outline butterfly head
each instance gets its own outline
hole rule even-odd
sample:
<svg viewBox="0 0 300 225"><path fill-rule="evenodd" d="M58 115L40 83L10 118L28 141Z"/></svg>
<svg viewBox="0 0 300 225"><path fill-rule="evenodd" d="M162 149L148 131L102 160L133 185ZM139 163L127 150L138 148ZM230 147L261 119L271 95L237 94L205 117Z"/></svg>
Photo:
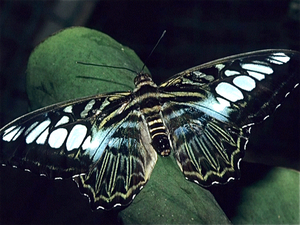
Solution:
<svg viewBox="0 0 300 225"><path fill-rule="evenodd" d="M151 77L150 74L142 73L140 73L135 77L134 82L135 86L138 88L144 85L148 85L155 86L156 88L156 84L153 82Z"/></svg>

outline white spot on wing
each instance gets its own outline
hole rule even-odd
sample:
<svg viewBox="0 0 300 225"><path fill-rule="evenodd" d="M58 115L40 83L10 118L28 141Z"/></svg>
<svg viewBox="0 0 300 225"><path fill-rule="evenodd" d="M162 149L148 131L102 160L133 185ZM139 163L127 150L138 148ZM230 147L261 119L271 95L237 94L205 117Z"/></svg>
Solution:
<svg viewBox="0 0 300 225"><path fill-rule="evenodd" d="M26 135L39 123L37 121L35 122L26 130L24 134Z"/></svg>
<svg viewBox="0 0 300 225"><path fill-rule="evenodd" d="M241 127L243 128L247 128L247 127L255 125L255 123L249 123L251 124L247 124L243 126Z"/></svg>
<svg viewBox="0 0 300 225"><path fill-rule="evenodd" d="M254 80L248 76L239 76L233 79L233 83L240 88L247 91L251 91L255 88L256 84Z"/></svg>
<svg viewBox="0 0 300 225"><path fill-rule="evenodd" d="M220 104L213 104L212 107L213 109L219 112L223 111L225 108L230 107L230 103L226 100L222 98L218 97L216 97L216 98L219 103Z"/></svg>
<svg viewBox="0 0 300 225"><path fill-rule="evenodd" d="M70 151L74 149L79 148L79 147L84 139L86 135L87 131L87 127L81 124L78 124L74 126L69 135L67 140L66 147L67 150Z"/></svg>
<svg viewBox="0 0 300 225"><path fill-rule="evenodd" d="M33 142L49 125L51 122L49 118L48 119L44 121L37 126L31 131L30 132L26 138L26 140L25 138L27 144L29 144Z"/></svg>
<svg viewBox="0 0 300 225"><path fill-rule="evenodd" d="M119 108L117 113L120 114L122 113L128 104L126 101L125 104L124 102L120 108Z"/></svg>
<svg viewBox="0 0 300 225"><path fill-rule="evenodd" d="M80 173L82 174L77 174L72 176L72 178L74 178L86 175L85 173ZM75 181L75 180L74 179L74 181ZM76 183L77 183L77 182L76 181Z"/></svg>
<svg viewBox="0 0 300 225"><path fill-rule="evenodd" d="M14 126L10 127L4 131L4 136L7 132L8 133L14 129L16 128L15 124Z"/></svg>
<svg viewBox="0 0 300 225"><path fill-rule="evenodd" d="M216 98L220 104L221 105L225 108L225 107L229 107L230 106L230 102L220 97L216 97Z"/></svg>
<svg viewBox="0 0 300 225"><path fill-rule="evenodd" d="M50 134L50 136L48 142L51 147L54 148L60 148L64 142L66 137L68 133L69 132L65 129L63 128L59 128L55 130Z"/></svg>
<svg viewBox="0 0 300 225"><path fill-rule="evenodd" d="M247 148L247 145L249 141L249 139L247 139L244 146L244 150L246 151ZM239 163L238 166L239 166ZM250 130L249 130L250 131ZM250 132L249 133L250 133ZM240 160L241 160L241 159Z"/></svg>
<svg viewBox="0 0 300 225"><path fill-rule="evenodd" d="M228 83L222 82L218 84L216 88L216 92L221 96L231 101L231 102L235 102L239 100L243 99L243 95L241 91L232 85Z"/></svg>
<svg viewBox="0 0 300 225"><path fill-rule="evenodd" d="M275 60L271 57L269 58L265 59L271 63L279 65L282 65L283 63L283 62Z"/></svg>
<svg viewBox="0 0 300 225"><path fill-rule="evenodd" d="M241 66L244 69L251 71L253 71L266 74L271 74L273 73L273 69L270 67L265 65L250 63L242 63Z"/></svg>
<svg viewBox="0 0 300 225"><path fill-rule="evenodd" d="M280 104L278 104L275 109L276 110L282 105Z"/></svg>
<svg viewBox="0 0 300 225"><path fill-rule="evenodd" d="M218 64L214 66L218 69L218 71L222 70L225 66L224 64Z"/></svg>
<svg viewBox="0 0 300 225"><path fill-rule="evenodd" d="M223 73L227 76L231 76L240 74L240 72L232 70L227 70Z"/></svg>
<svg viewBox="0 0 300 225"><path fill-rule="evenodd" d="M113 207L114 208L118 206L122 206L121 205L120 203L116 203Z"/></svg>
<svg viewBox="0 0 300 225"><path fill-rule="evenodd" d="M93 99L89 102L88 103L85 107L85 109L81 112L80 116L82 117L80 118L85 118L88 114L88 113L92 108L95 103L95 100Z"/></svg>
<svg viewBox="0 0 300 225"><path fill-rule="evenodd" d="M268 60L272 63L281 65L282 64L287 63L290 59L291 58L283 53L274 53L273 55L272 53L272 57L271 55Z"/></svg>
<svg viewBox="0 0 300 225"><path fill-rule="evenodd" d="M14 141L18 138L25 128L18 127L14 130L10 128L8 129L4 132L3 140L6 141ZM15 126L11 127L13 128L17 127ZM5 134L6 133L8 134Z"/></svg>
<svg viewBox="0 0 300 225"><path fill-rule="evenodd" d="M90 147L91 137L92 136L88 136L85 140L82 146L83 151L84 150Z"/></svg>
<svg viewBox="0 0 300 225"><path fill-rule="evenodd" d="M204 74L199 71L193 71L193 75L194 74L197 76L203 75Z"/></svg>
<svg viewBox="0 0 300 225"><path fill-rule="evenodd" d="M59 126L60 125L65 124L69 122L69 117L68 116L64 116L56 123L55 127Z"/></svg>
<svg viewBox="0 0 300 225"><path fill-rule="evenodd" d="M228 182L235 179L234 177L229 177L227 181Z"/></svg>
<svg viewBox="0 0 300 225"><path fill-rule="evenodd" d="M243 158L240 158L237 163L237 168L240 169L240 163L242 159Z"/></svg>
<svg viewBox="0 0 300 225"><path fill-rule="evenodd" d="M65 107L63 111L67 113L72 113L72 109L73 109L72 105L70 106Z"/></svg>
<svg viewBox="0 0 300 225"><path fill-rule="evenodd" d="M49 128L47 128L39 137L36 141L37 144L45 144L45 142L48 136L49 132Z"/></svg>
<svg viewBox="0 0 300 225"><path fill-rule="evenodd" d="M265 75L263 74L251 71L247 71L249 75L255 78L260 81L264 79L265 79Z"/></svg>

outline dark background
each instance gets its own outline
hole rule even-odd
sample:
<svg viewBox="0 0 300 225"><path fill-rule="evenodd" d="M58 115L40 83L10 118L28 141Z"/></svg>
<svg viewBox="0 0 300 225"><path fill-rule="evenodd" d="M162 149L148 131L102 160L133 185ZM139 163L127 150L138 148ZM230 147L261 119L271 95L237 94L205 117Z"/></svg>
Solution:
<svg viewBox="0 0 300 225"><path fill-rule="evenodd" d="M183 1L168 1L163 1L12 1L0 1L1 52L0 95L1 100L0 115L0 127L27 111L27 99L25 89L25 74L27 61L30 53L36 45L53 33L61 29L72 26L84 26L104 32L123 44L131 48L145 61L164 29L168 31L147 63L155 81L159 83L168 77L191 67L222 57L238 53L269 48L285 48L299 50L300 46L299 11L299 1L284 0L272 1Z"/></svg>
<svg viewBox="0 0 300 225"><path fill-rule="evenodd" d="M254 1L163 1L0 1L0 20L1 36L0 65L0 127L15 118L27 112L28 107L25 86L26 65L30 53L36 45L48 36L61 29L72 26L84 26L104 32L122 44L132 48L144 62L163 31L167 29L167 33L151 57L147 62L147 66L151 72L154 80L159 83L170 76L189 68L214 59L238 53L269 48L280 48L300 50L300 2L288 0L268 1L264 0ZM1 185L8 186L11 195L20 191L18 185L26 186L23 192L32 191L28 196L23 196L23 200L17 199L9 199L1 193L0 209L1 213L0 221L15 223L23 221L27 222L38 221L43 215L34 216L27 212L20 213L24 207L44 207L40 202L32 202L35 192L45 188L42 193L37 194L39 198L48 193L47 188L52 185L61 185L49 183L45 186L30 175L25 176L24 181L17 178L19 183L10 183L11 178L3 173L8 169L1 169ZM285 117L293 117L292 121L288 120L281 122L292 133L298 132L299 118L295 119L295 114L289 114ZM70 215L65 210L66 221L70 221ZM33 187L26 185L32 181L34 180ZM85 201L81 201L84 207L88 208ZM298 141L293 148L299 149ZM66 195L59 194L62 200ZM13 178L19 175L14 172ZM89 214L86 208L84 214ZM62 190L68 187L63 185ZM72 221L80 223L85 221ZM298 105L298 99L294 98ZM285 111L291 111L288 107Z"/></svg>

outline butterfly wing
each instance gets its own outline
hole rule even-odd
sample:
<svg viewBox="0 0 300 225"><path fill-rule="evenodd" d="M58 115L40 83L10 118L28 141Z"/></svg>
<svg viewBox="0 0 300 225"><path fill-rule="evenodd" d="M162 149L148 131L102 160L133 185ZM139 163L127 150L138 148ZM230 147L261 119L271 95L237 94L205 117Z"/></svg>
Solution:
<svg viewBox="0 0 300 225"><path fill-rule="evenodd" d="M209 116L194 106L182 105L173 105L171 101L164 106L163 112L165 119L164 121L170 133L170 138L174 151L174 155L180 168L188 179L204 186L209 186L215 183L225 183L231 179L240 177L239 164L238 166L239 160L244 156L243 147L247 140L246 135L240 129L221 122L212 117Z"/></svg>
<svg viewBox="0 0 300 225"><path fill-rule="evenodd" d="M141 188L148 180L156 160L156 153L145 147L149 142L147 134L141 132L143 124L139 114L135 111L128 112L125 107L132 97L131 92L106 95L95 96L47 107L20 117L4 127L0 131L0 141L1 147L0 158L3 165L7 164L30 171L37 174L46 175L55 179L72 177L77 182L81 192L89 196L93 209L100 207L109 209L118 205L127 205Z"/></svg>
<svg viewBox="0 0 300 225"><path fill-rule="evenodd" d="M118 119L113 125L106 128L105 135L111 137L104 137L103 134L98 133L99 136L98 141L105 142L104 148L100 148L96 154L100 154L92 161L94 162L90 168L89 172L85 174L80 174L73 177L82 192L87 194L90 200L92 209L97 209L99 208L108 210L117 206L125 206L131 203L134 198L147 182L156 163L157 157L156 152L151 145L151 139L144 122L142 116L139 112L134 110L126 115L124 119Z"/></svg>
<svg viewBox="0 0 300 225"><path fill-rule="evenodd" d="M300 54L294 51L284 50L263 50L224 58L192 68L176 75L164 83L160 85L160 91L165 98L162 97L164 122L170 133L170 137L178 164L187 178L205 186L215 183L224 183L231 179L239 178L239 162L244 154L251 126L266 119L279 105L292 89L299 85L299 76Z"/></svg>

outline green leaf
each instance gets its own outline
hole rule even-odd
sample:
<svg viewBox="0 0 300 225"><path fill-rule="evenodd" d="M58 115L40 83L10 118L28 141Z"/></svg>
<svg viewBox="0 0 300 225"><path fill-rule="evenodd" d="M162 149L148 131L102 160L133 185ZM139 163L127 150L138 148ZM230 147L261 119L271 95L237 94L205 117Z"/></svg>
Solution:
<svg viewBox="0 0 300 225"><path fill-rule="evenodd" d="M34 109L55 103L84 96L115 91L120 91L134 88L133 80L136 74L125 70L76 64L76 61L126 67L139 72L143 64L131 49L123 46L108 36L98 31L80 27L74 27L62 31L48 38L35 49L29 59L27 73L27 90L32 109ZM208 191L193 183L186 180L172 156L163 158L159 158L149 182L135 199L131 205L117 215L113 212L99 212L100 223L113 223L121 219L126 224L161 224L178 223L205 224L209 223L230 224L230 222L209 191ZM95 77L100 79L84 79L77 76Z"/></svg>
<svg viewBox="0 0 300 225"><path fill-rule="evenodd" d="M125 67L140 73L143 64L134 51L122 45L107 35L97 31L81 27L73 27L59 32L48 38L34 49L29 59L27 70L27 92L30 104L32 110L59 102L86 96L95 95L101 93L120 91L127 91L134 88L133 80L136 74L124 69L117 69L98 66L83 65L75 62L82 62L113 66ZM150 72L145 68L145 72Z"/></svg>
<svg viewBox="0 0 300 225"><path fill-rule="evenodd" d="M293 170L282 168L273 168L266 174L264 178L257 181L252 184L247 186L242 189L240 202L237 208L237 215L231 220L235 224L300 224L299 217L299 172Z"/></svg>
<svg viewBox="0 0 300 225"><path fill-rule="evenodd" d="M124 224L231 224L223 211L215 200L213 196L209 191L202 188L198 185L192 182L186 180L176 163L172 155L168 157L159 157L156 165L150 179L139 195L135 199L131 205L120 213L123 220Z"/></svg>

